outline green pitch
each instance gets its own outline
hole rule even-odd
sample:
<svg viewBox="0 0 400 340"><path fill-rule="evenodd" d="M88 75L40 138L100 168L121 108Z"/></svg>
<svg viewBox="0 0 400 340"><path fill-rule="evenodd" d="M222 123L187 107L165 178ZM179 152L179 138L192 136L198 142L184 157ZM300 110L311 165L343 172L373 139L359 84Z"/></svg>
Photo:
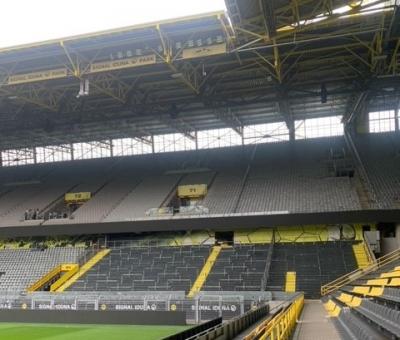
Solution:
<svg viewBox="0 0 400 340"><path fill-rule="evenodd" d="M5 323L0 323L0 339L9 340L70 340L74 339L95 340L131 340L135 339L152 340L157 340L176 333L188 328L184 326L161 326L121 325L90 325L46 324Z"/></svg>

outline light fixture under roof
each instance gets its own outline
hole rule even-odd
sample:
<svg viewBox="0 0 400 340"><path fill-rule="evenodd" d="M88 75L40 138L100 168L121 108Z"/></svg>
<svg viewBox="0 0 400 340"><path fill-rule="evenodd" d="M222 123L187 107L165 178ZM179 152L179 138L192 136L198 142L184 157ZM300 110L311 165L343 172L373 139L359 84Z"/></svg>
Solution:
<svg viewBox="0 0 400 340"><path fill-rule="evenodd" d="M182 78L183 76L183 74L179 72L180 73L175 73L171 74L171 78L175 79Z"/></svg>

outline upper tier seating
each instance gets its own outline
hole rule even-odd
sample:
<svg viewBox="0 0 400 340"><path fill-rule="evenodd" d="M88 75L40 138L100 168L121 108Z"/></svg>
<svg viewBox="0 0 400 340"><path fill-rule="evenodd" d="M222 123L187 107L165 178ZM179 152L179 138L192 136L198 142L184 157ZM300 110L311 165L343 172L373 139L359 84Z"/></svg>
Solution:
<svg viewBox="0 0 400 340"><path fill-rule="evenodd" d="M241 181L244 174L244 169L242 172L239 168L234 170L228 170L221 172L217 173L212 185L209 189L207 196L202 200L201 204L209 208L209 212L212 214L225 213L233 213L234 211L235 205L239 197Z"/></svg>
<svg viewBox="0 0 400 340"><path fill-rule="evenodd" d="M380 203L383 208L400 208L400 137L398 133L384 133L382 134L372 134L364 136L360 136L357 140L357 147L367 172L370 181Z"/></svg>
<svg viewBox="0 0 400 340"><path fill-rule="evenodd" d="M333 137L268 144L240 146L229 148L134 156L33 165L0 169L0 226L28 224L42 224L106 222L158 217L146 217L146 210L167 205L178 184L208 184L208 195L197 203L208 208L210 214L253 213L272 213L276 212L301 213L357 210L361 209L354 179L349 177L333 177L330 169L329 156L330 149L345 149L344 137ZM385 208L397 207L400 194L399 175L398 136L385 134L381 136L357 136L357 145L373 186ZM71 220L21 221L26 209L48 210L63 198L65 192L91 191L93 197L72 214Z"/></svg>
<svg viewBox="0 0 400 340"><path fill-rule="evenodd" d="M167 175L163 176L153 176L148 178L144 178L119 204L103 221L117 221L138 218L146 216L146 211L152 208L156 208L160 207L166 198L176 186L180 178L178 175Z"/></svg>

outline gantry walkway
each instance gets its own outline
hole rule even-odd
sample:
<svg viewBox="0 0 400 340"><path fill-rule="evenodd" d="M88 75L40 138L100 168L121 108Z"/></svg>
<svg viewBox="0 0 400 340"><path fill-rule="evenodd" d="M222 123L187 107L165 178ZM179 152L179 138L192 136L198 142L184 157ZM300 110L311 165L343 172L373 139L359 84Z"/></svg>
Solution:
<svg viewBox="0 0 400 340"><path fill-rule="evenodd" d="M304 307L296 328L293 338L293 340L340 340L341 338L334 325L328 316L324 307L320 300L306 300L304 303Z"/></svg>

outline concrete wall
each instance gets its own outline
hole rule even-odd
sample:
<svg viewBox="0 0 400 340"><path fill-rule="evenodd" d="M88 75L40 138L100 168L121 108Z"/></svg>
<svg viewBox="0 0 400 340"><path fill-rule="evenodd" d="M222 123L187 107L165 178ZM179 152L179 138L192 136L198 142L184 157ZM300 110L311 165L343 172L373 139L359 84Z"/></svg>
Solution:
<svg viewBox="0 0 400 340"><path fill-rule="evenodd" d="M359 223L361 222L374 224L378 222L400 222L400 209L386 210L377 210L366 210L343 212L311 213L282 214L272 215L265 214L261 215L237 216L197 217L146 220L100 223L82 223L63 225L31 226L5 227L0 227L0 237L4 238L44 236L95 234L110 233L151 232L176 231L179 230L203 230L212 229L218 231L231 231L238 225L242 230L263 227L290 226L328 224L344 224Z"/></svg>
<svg viewBox="0 0 400 340"><path fill-rule="evenodd" d="M397 224L395 228L395 237L390 237L382 238L381 243L381 247L382 253L383 255L391 252L399 248L400 248L400 224Z"/></svg>
<svg viewBox="0 0 400 340"><path fill-rule="evenodd" d="M397 238L393 237L390 238L386 237L388 238L382 238L381 243L381 254L384 255L389 253L399 248L399 244Z"/></svg>

